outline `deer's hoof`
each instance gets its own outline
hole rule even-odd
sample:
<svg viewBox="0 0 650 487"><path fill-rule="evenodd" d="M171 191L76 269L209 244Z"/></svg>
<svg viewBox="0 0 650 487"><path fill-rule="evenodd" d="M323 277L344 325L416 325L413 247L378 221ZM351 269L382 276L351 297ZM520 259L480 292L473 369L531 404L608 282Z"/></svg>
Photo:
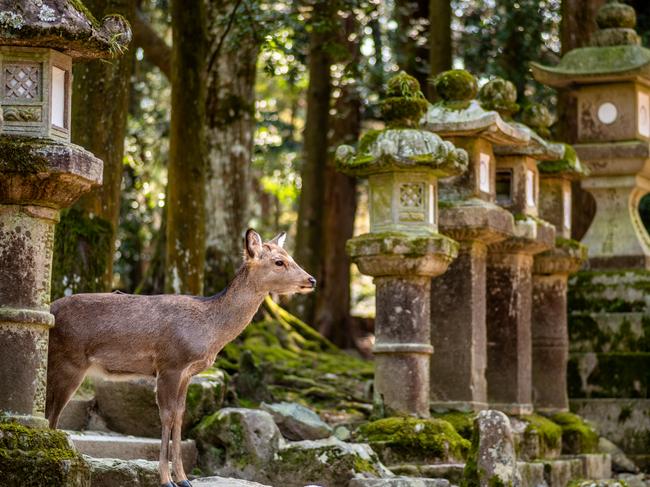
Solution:
<svg viewBox="0 0 650 487"><path fill-rule="evenodd" d="M183 480L177 483L178 487L192 487L192 484L187 480Z"/></svg>

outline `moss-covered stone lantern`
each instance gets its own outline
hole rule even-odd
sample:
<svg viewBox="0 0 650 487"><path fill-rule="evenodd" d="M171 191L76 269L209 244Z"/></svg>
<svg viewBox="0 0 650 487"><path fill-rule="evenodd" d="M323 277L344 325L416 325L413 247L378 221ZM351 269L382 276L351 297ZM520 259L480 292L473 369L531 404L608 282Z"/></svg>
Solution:
<svg viewBox="0 0 650 487"><path fill-rule="evenodd" d="M592 194L596 201L596 212L593 222L581 241L589 247L589 267L593 269L650 269L650 239L639 217L638 208L640 200L650 189L650 50L641 46L639 37L635 31L636 15L632 7L616 1L609 1L599 11L596 18L599 29L593 35L590 46L575 49L565 54L557 66L551 67L533 63L532 68L534 78L547 85L567 91L576 99L576 112L571 114L577 120L577 142L574 146L581 160L591 172L582 182L582 186Z"/></svg>
<svg viewBox="0 0 650 487"><path fill-rule="evenodd" d="M459 254L445 274L431 281L431 309L432 342L435 351L431 360L431 399L433 409L479 410L487 406L487 384L485 374L487 363L486 311L486 267L487 245L504 239L513 233L514 221L511 213L495 204L496 194L495 180L496 168L493 144L525 144L530 137L504 121L496 111L483 109L475 98L478 90L475 78L468 71L452 70L441 74L433 81L440 101L429 107L422 121L423 127L465 149L469 156L468 172L440 181L440 231L461 243ZM513 100L495 98L495 103L511 108Z"/></svg>
<svg viewBox="0 0 650 487"><path fill-rule="evenodd" d="M460 174L467 169L467 154L436 135L416 128L427 104L416 80L403 72L389 80L387 94L381 105L386 129L367 133L360 141L358 152L348 145L337 149L338 168L345 173L369 178L370 233L352 238L347 245L348 252L363 274L373 276L376 287L376 340L374 350L376 357L375 388L376 398L388 414L405 414L425 417L429 415L429 361L432 350L430 342L430 283L432 277L444 273L457 252L457 243L438 233L437 196L437 181L439 177Z"/></svg>
<svg viewBox="0 0 650 487"><path fill-rule="evenodd" d="M571 211L572 203L571 182L583 178L587 172L580 162L574 149L568 144L556 144L564 152L560 159L552 161L543 161L538 165L540 173L540 195L539 216L554 225L557 237L554 248L536 255L534 259L532 318L532 366L533 402L536 410L551 412L564 411L568 410L568 397L566 376L569 348L567 322L567 295L569 275L578 271L587 258L587 247L571 239Z"/></svg>
<svg viewBox="0 0 650 487"><path fill-rule="evenodd" d="M522 123L511 121L512 125L529 135L529 143L494 145L497 165L496 174L496 193L497 203L512 212L515 218L514 235L489 246L487 265L487 318L488 356L487 376L489 402L493 407L512 414L523 414L532 412L531 316L532 308L532 278L534 255L554 246L555 231L552 225L538 218L539 192L539 176L537 161L558 159L563 154L558 145L547 143L538 133ZM491 107L495 91L508 87L508 92L515 92L509 82L498 79L489 82L482 88L479 97L484 107ZM512 109L498 111L506 118L513 114ZM535 126L542 125L528 120ZM537 115L546 115L543 111Z"/></svg>
<svg viewBox="0 0 650 487"><path fill-rule="evenodd" d="M100 25L78 0L0 0L0 102L5 120L0 133L0 277L0 406L0 414L32 425L44 424L48 331L55 321L49 310L51 265L54 229L61 208L69 206L81 195L102 182L102 162L84 149L69 143L71 67L73 60L110 57L124 48L132 36L128 24L120 17L106 17ZM45 482L52 485L69 485L63 479Z"/></svg>

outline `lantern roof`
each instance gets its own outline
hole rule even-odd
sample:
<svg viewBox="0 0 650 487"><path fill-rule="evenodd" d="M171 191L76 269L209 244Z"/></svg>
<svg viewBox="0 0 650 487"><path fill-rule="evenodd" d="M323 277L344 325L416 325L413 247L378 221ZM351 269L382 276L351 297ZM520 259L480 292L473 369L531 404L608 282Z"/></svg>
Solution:
<svg viewBox="0 0 650 487"><path fill-rule="evenodd" d="M561 158L564 154L564 150L560 144L553 143L548 141L539 135L536 131L524 124L519 122L511 122L512 125L522 132L528 134L530 140L524 145L498 145L494 146L494 153L499 156L516 155L522 155L531 157L539 161L544 160L553 160Z"/></svg>
<svg viewBox="0 0 650 487"><path fill-rule="evenodd" d="M81 0L0 0L0 46L44 47L61 51L76 59L90 59L111 57L121 53L131 40L132 34L128 22L121 15L109 15L98 21L83 4Z"/></svg>
<svg viewBox="0 0 650 487"><path fill-rule="evenodd" d="M419 83L414 77L402 72L388 80L387 96L380 102L383 120L388 128L366 132L358 144L358 151L348 145L338 146L336 156L339 169L346 173L361 176L379 173L423 169L429 170L439 177L459 174L467 170L468 160L467 153L462 149L458 149L450 142L444 141L436 134L416 128L427 106L427 102L420 89Z"/></svg>
<svg viewBox="0 0 650 487"><path fill-rule="evenodd" d="M555 175L562 176L572 179L580 179L590 174L588 168L582 164L575 150L571 145L563 143L551 143L560 149L562 155L558 159L543 161L538 164L539 172L545 175L551 176Z"/></svg>
<svg viewBox="0 0 650 487"><path fill-rule="evenodd" d="M476 80L470 73L464 70L451 70L442 73L435 78L434 83L437 93L441 100L429 106L426 113L420 122L423 127L444 137L460 136L465 137L483 137L493 143L506 144L524 144L529 140L529 136L504 120L498 112L490 109L485 109L475 98L478 92Z"/></svg>
<svg viewBox="0 0 650 487"><path fill-rule="evenodd" d="M600 8L596 18L599 29L592 36L590 46L573 49L564 55L557 66L547 66L532 62L531 66L534 78L541 83L558 88L582 84L609 83L619 81L636 81L650 85L650 50L640 45L640 39L634 28L636 21L636 13L632 7L614 0L607 3Z"/></svg>

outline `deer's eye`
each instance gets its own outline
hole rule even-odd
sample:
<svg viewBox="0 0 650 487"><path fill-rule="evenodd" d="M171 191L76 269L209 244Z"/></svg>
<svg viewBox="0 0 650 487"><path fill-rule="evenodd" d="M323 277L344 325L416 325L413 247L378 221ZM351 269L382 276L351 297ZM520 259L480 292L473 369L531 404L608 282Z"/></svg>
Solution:
<svg viewBox="0 0 650 487"><path fill-rule="evenodd" d="M276 262L275 260L275 265L279 267L280 267L284 266L284 262L281 260L277 260Z"/></svg>

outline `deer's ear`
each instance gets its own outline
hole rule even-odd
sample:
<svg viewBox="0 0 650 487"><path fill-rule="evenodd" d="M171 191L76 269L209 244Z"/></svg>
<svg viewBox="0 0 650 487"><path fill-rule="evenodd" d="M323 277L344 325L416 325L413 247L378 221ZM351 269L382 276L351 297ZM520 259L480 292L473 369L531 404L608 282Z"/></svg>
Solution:
<svg viewBox="0 0 650 487"><path fill-rule="evenodd" d="M286 240L286 232L282 232L279 234L270 241L270 243L272 243L282 248L284 247L284 244Z"/></svg>
<svg viewBox="0 0 650 487"><path fill-rule="evenodd" d="M258 258L262 251L262 240L260 236L256 231L250 228L246 231L245 238L245 245L246 253L249 258Z"/></svg>

